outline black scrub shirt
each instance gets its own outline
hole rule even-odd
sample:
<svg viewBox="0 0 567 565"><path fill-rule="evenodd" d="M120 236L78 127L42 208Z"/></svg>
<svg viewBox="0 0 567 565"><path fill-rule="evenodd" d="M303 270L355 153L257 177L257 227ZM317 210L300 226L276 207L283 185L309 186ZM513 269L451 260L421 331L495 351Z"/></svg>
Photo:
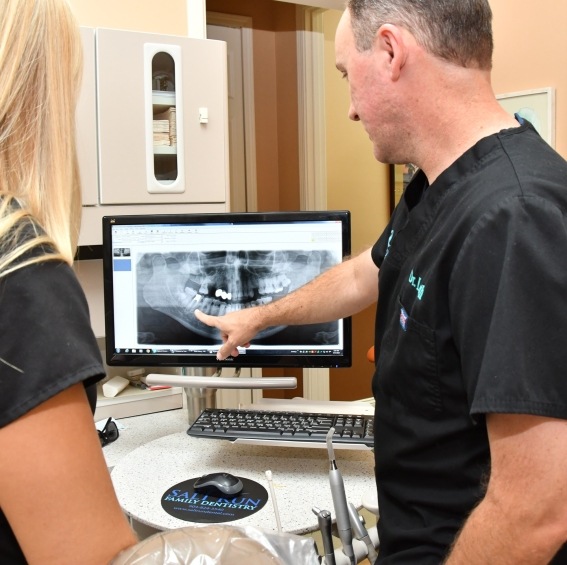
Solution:
<svg viewBox="0 0 567 565"><path fill-rule="evenodd" d="M380 272L375 344L377 364L372 388L376 401L375 432L375 454L380 516L380 564L440 564L471 509L480 501L489 471L489 450L484 413L523 413L567 419L567 348L564 341L567 334L567 164L527 124L480 140L437 178L430 187L420 171L411 182L385 231L371 252ZM554 563L567 563L567 555L564 550Z"/></svg>
<svg viewBox="0 0 567 565"><path fill-rule="evenodd" d="M19 269L0 280L0 401L0 427L8 425L45 401L77 383L83 382L93 409L93 399L89 391L96 393L96 382L104 377L105 373L99 349L91 327L87 301L73 270L67 264L52 260ZM0 507L0 563L14 565L27 563L5 516ZM10 456L0 453L0 458Z"/></svg>

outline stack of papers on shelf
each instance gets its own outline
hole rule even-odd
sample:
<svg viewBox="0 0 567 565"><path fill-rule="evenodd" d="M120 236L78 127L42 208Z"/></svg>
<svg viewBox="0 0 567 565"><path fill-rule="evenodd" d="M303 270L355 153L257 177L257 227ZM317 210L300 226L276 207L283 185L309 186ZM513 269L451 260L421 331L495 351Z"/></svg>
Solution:
<svg viewBox="0 0 567 565"><path fill-rule="evenodd" d="M156 138L155 133L167 133L169 137L169 142L167 145L177 145L176 116L176 109L174 105L165 111L154 116L154 140L154 145L159 144L155 142ZM165 143L159 143L161 145Z"/></svg>
<svg viewBox="0 0 567 565"><path fill-rule="evenodd" d="M175 107L171 107L169 111L170 131L169 129L171 145L177 145L176 117L176 111Z"/></svg>
<svg viewBox="0 0 567 565"><path fill-rule="evenodd" d="M156 133L168 133L169 135L170 129L170 125L169 120L162 120L154 119L153 122L153 132Z"/></svg>
<svg viewBox="0 0 567 565"><path fill-rule="evenodd" d="M153 145L156 146L167 145L171 145L169 133L154 133L153 136Z"/></svg>

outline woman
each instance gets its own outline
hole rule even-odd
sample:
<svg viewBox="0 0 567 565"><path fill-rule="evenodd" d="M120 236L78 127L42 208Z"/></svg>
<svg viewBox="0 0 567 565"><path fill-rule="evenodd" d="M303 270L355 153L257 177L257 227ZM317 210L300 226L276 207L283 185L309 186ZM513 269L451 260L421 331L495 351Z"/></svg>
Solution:
<svg viewBox="0 0 567 565"><path fill-rule="evenodd" d="M0 0L0 336L0 564L107 564L114 555L137 542L116 500L93 420L95 383L105 376L100 355L91 327L85 298L71 268L80 226L80 190L74 140L75 125L74 112L81 77L82 55L78 27L65 0Z"/></svg>

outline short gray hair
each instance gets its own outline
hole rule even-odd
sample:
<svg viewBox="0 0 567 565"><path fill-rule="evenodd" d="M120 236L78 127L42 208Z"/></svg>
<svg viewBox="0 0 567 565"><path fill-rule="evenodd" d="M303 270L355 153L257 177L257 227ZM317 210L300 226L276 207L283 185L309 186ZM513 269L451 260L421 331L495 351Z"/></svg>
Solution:
<svg viewBox="0 0 567 565"><path fill-rule="evenodd" d="M353 32L358 50L363 51L371 48L377 31L381 25L388 23L398 25L408 30L420 45L433 55L461 66L489 70L492 66L493 41L492 30L492 12L487 0L348 0L347 8L350 12Z"/></svg>

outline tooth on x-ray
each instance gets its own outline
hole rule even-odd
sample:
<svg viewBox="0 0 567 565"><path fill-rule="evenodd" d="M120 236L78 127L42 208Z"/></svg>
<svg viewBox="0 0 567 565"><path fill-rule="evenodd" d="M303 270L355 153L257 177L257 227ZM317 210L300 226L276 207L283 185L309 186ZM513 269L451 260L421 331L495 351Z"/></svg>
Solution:
<svg viewBox="0 0 567 565"><path fill-rule="evenodd" d="M314 251L289 250L285 251L228 251L153 253L142 254L137 263L138 293L150 307L176 320L184 326L202 336L219 339L218 330L201 323L194 315L195 308L212 315L222 315L229 312L271 302L299 288L335 264L338 259L329 251ZM283 326L265 329L256 337L263 338L282 330Z"/></svg>

